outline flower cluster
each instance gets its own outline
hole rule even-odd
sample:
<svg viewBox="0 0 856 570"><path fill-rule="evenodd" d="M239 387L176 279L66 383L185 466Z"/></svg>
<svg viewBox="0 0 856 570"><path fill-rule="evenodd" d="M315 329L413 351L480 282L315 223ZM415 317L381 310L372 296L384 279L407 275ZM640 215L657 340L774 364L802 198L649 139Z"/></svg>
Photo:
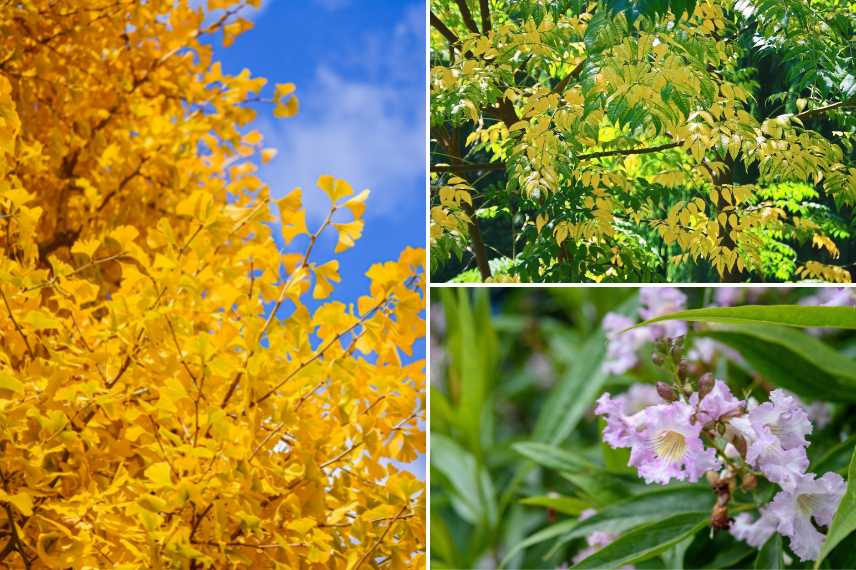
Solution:
<svg viewBox="0 0 856 570"><path fill-rule="evenodd" d="M634 387L626 394L615 396L605 393L598 400L595 412L606 419L603 439L613 448L630 448L630 464L647 483L666 484L673 480L696 482L707 474L719 496L712 518L712 527L731 529L734 536L760 548L775 531L789 538L791 549L803 560L816 560L825 537L815 526L829 526L845 489L844 479L836 473L827 473L821 477L808 472L807 437L812 431L812 424L805 409L795 396L779 388L770 392L770 401L759 404L753 400L741 400L734 396L726 383L707 373L693 382L689 377L680 339L660 340L661 353L655 354L655 362L667 365L675 375L674 384L658 383L656 387ZM747 512L738 515L732 524L727 512L729 500L739 478L742 490L752 490L759 476L781 487L770 503L759 508L760 516L756 521Z"/></svg>
<svg viewBox="0 0 856 570"><path fill-rule="evenodd" d="M813 429L807 413L796 398L782 390L773 390L770 395L770 401L756 406L745 415L731 420L731 427L746 443L746 462L758 470L770 481L778 484L782 488L769 504L759 509L760 517L756 520L746 513L739 514L731 530L735 536L753 546L761 547L775 530L790 539L790 548L803 560L813 560L817 558L825 537L812 522L820 526L829 526L846 487L844 479L834 471L819 477L813 473L807 473L809 462L806 452L808 441L806 437Z"/></svg>
<svg viewBox="0 0 856 570"><path fill-rule="evenodd" d="M601 325L609 341L603 367L605 373L620 374L635 367L638 362L637 352L639 347L662 338L684 336L687 331L687 323L680 321L668 321L638 328L624 332L638 322L629 317L618 313L607 313ZM640 288L640 306L638 313L642 320L647 320L686 308L686 296L677 288Z"/></svg>

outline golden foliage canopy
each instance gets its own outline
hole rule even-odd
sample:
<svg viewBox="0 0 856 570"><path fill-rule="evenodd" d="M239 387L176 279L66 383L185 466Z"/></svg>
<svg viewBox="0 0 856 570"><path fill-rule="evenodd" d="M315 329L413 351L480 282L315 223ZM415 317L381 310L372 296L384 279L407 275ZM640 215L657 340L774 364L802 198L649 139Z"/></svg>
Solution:
<svg viewBox="0 0 856 570"><path fill-rule="evenodd" d="M346 182L322 175L317 186L331 198L330 214L319 227L309 230L299 188L272 205L268 189L255 174L256 163L271 158L258 131L248 131L256 102L274 103L276 116L290 117L299 110L293 84L277 85L272 100L261 97L266 81L245 71L228 76L212 58L212 40L229 44L252 24L240 18L241 3L209 0L210 14L173 0L34 1L0 5L0 378L0 561L17 566L151 568L254 567L289 568L420 567L424 565L424 483L398 466L423 454L424 363L410 356L415 342L424 335L424 254L408 247L398 259L370 268L371 289L353 305L327 300L340 277L336 258L318 259L316 244L327 233L337 236L336 254L350 248L361 235L367 190L356 195ZM278 220L286 248L275 245Z"/></svg>

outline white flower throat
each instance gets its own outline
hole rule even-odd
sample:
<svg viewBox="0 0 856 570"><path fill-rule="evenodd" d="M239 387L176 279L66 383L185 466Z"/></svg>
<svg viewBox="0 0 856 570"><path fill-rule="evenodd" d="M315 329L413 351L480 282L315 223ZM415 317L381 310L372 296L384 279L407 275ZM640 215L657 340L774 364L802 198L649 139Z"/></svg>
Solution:
<svg viewBox="0 0 856 570"><path fill-rule="evenodd" d="M669 463L674 463L682 459L686 451L687 447L686 440L683 434L670 430L662 430L657 433L653 439L652 446L658 457Z"/></svg>
<svg viewBox="0 0 856 570"><path fill-rule="evenodd" d="M820 498L814 494L800 494L796 500L797 506L801 513L807 516L812 515L819 505Z"/></svg>

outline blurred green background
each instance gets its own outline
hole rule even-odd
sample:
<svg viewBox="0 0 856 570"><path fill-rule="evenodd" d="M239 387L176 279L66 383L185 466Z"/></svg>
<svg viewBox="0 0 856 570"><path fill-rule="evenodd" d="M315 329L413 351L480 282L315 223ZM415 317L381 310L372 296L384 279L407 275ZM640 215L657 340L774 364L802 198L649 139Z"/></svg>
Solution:
<svg viewBox="0 0 856 570"><path fill-rule="evenodd" d="M601 443L599 422L592 412L594 401L605 391L619 393L635 382L654 383L665 375L650 362L651 346L640 351L640 364L625 375L607 375L601 369L607 342L599 324L607 312L615 311L636 317L638 290L634 288L432 288L431 293L431 568L555 568L572 566L571 558L586 546L584 533L572 531L579 514L590 507L608 513L611 506L636 497L649 506L606 529L621 531L685 510L708 515L714 498L704 480L696 485L646 486L627 465L627 450L614 450ZM777 385L786 386L809 403L824 391L824 364L797 347L766 346L761 339L741 340L756 353L750 359L720 357L707 367L739 394L767 400L766 391ZM665 546L659 554L634 566L638 568L720 568L779 567L758 562L757 551L724 532L713 534L706 528ZM854 445L854 394L831 397L831 421L812 435L809 451L812 472L836 471L845 476ZM849 362L856 354L855 331L830 331L821 335L789 329L805 337L810 350L819 341ZM818 293L815 288L756 288L757 303L797 304ZM849 536L822 566L856 568L856 535ZM714 304L714 288L683 288L690 309ZM706 327L695 325L687 338L690 350L699 331ZM794 568L811 567L792 556Z"/></svg>

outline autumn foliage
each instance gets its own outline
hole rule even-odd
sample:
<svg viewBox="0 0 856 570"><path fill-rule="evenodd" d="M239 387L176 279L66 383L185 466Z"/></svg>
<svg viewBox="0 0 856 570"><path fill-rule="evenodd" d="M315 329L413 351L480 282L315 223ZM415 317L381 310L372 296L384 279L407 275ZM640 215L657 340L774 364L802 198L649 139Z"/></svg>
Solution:
<svg viewBox="0 0 856 570"><path fill-rule="evenodd" d="M431 0L431 253L433 280L567 282L852 281L856 161L852 139L856 101L856 61L851 48L856 29L854 4L845 0L628 0L496 1Z"/></svg>
<svg viewBox="0 0 856 570"><path fill-rule="evenodd" d="M423 451L424 364L410 353L423 334L424 252L405 249L399 259L369 269L370 289L354 306L327 300L340 280L337 259L317 259L327 236L334 238L336 255L352 247L361 235L368 192L354 193L346 182L321 175L317 189L278 189L278 202L255 174L258 162L272 158L259 132L248 130L258 104L274 104L277 117L297 113L294 85L280 85L265 95L265 80L245 72L228 76L212 58L212 43L229 44L252 24L240 18L241 3L209 0L210 13L175 1L38 1L0 4L0 518L0 566L60 568L192 568L215 567L291 568L420 567L424 565L424 483L397 465L415 460ZM306 192L325 192L331 201L330 217L309 230L301 199ZM285 249L278 247L274 235L281 231Z"/></svg>

